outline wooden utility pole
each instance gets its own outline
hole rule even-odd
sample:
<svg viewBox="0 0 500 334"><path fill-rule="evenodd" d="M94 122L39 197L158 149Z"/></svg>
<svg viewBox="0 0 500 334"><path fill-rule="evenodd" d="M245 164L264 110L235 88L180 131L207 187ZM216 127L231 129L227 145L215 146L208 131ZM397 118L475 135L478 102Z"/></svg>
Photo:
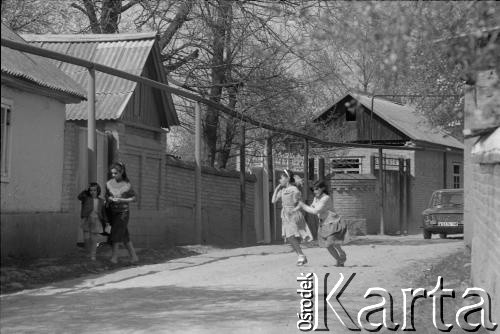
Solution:
<svg viewBox="0 0 500 334"><path fill-rule="evenodd" d="M263 177L262 196L263 212L264 238L264 243L270 243L272 238L271 226L270 199L270 186L271 176L273 172L272 151L272 138L268 137L265 142L265 156L263 160Z"/></svg>
<svg viewBox="0 0 500 334"><path fill-rule="evenodd" d="M93 67L88 69L89 78L88 85L88 106L87 135L88 161L88 182L97 182L97 149L96 123L95 100L95 70Z"/></svg>
<svg viewBox="0 0 500 334"><path fill-rule="evenodd" d="M308 199L309 181L308 179L309 175L309 142L306 138L304 141L304 157L303 174L304 172L302 195L303 195L303 199L306 203Z"/></svg>
<svg viewBox="0 0 500 334"><path fill-rule="evenodd" d="M245 218L246 204L246 166L245 159L246 161L245 148L245 126L243 122L240 128L240 137L241 135L240 144L240 240L242 245L246 245L247 242Z"/></svg>
<svg viewBox="0 0 500 334"><path fill-rule="evenodd" d="M277 181L276 179L273 159L272 136L267 138L267 156L270 176L271 176L270 183L271 181L271 192L273 192L277 185ZM277 223L277 218L278 220L276 204L271 204L272 212L272 232L271 240L278 240Z"/></svg>
<svg viewBox="0 0 500 334"><path fill-rule="evenodd" d="M195 171L195 230L197 243L203 243L206 241L203 237L202 214L202 185L201 162L201 135L202 131L201 118L201 107L199 101L195 105Z"/></svg>

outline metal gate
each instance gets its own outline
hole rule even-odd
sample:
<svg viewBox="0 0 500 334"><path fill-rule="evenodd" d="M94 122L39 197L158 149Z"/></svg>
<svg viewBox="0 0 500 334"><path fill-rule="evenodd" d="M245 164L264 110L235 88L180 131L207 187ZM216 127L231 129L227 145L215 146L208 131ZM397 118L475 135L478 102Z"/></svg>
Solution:
<svg viewBox="0 0 500 334"><path fill-rule="evenodd" d="M380 170L378 161L378 157L374 156L372 161L374 174L377 178L378 184L384 188L378 188L378 194L383 200L382 204L383 210L383 225L384 233L393 235L398 234L408 234L409 198L410 170L410 159L383 157L382 162L383 169L382 178L382 182L380 182Z"/></svg>

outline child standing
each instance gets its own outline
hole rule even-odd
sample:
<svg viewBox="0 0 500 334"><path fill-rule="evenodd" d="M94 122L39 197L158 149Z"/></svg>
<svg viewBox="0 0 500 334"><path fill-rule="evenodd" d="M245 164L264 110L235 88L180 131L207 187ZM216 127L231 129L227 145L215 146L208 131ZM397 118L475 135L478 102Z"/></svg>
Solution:
<svg viewBox="0 0 500 334"><path fill-rule="evenodd" d="M91 260L96 260L96 256L97 242L99 234L103 233L104 230L109 228L105 208L105 204L104 199L100 198L101 190L99 183L91 182L87 190L82 191L78 196L78 198L82 203L81 210L82 226L86 247L90 252Z"/></svg>

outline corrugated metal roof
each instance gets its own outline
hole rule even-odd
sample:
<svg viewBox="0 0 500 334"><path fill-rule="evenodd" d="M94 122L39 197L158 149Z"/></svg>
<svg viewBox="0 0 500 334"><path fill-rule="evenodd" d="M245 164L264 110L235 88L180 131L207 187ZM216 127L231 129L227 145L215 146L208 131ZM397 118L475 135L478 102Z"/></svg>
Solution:
<svg viewBox="0 0 500 334"><path fill-rule="evenodd" d="M38 46L118 69L136 75L141 75L151 52L155 51L156 33L140 33L139 34L65 35L23 35L26 40ZM96 120L110 120L119 119L138 83L96 71ZM84 87L88 86L88 74L86 69L68 63L56 62L63 71ZM82 104L69 106L66 112L68 120L87 120L87 102ZM169 126L178 124L178 119L175 110L165 104L163 108ZM164 93L170 99L170 94Z"/></svg>
<svg viewBox="0 0 500 334"><path fill-rule="evenodd" d="M432 125L424 115L418 112L413 108L406 105L402 105L375 97L374 101L373 112L380 117L413 140L455 148L463 149L464 145L457 139L440 129ZM365 107L371 111L371 97L359 94L350 94L355 98Z"/></svg>
<svg viewBox="0 0 500 334"><path fill-rule="evenodd" d="M462 142L445 132L432 125L424 115L418 112L412 107L395 103L381 98L374 98L374 113L392 126L400 131L411 139L416 141L440 145L453 148L463 149L464 146ZM371 110L371 96L367 96L362 94L358 94L350 93L337 100L341 101L347 96L351 96L359 101L366 109ZM330 106L315 117L316 120L322 117L322 115L331 111L333 106ZM337 101L334 105L338 103Z"/></svg>
<svg viewBox="0 0 500 334"><path fill-rule="evenodd" d="M86 98L85 90L71 78L62 71L52 62L45 58L22 52L1 46L1 69L2 73L16 78L28 81L39 86L51 89L77 99L82 100ZM2 37L13 41L26 43L26 41L7 27L3 22L1 28Z"/></svg>

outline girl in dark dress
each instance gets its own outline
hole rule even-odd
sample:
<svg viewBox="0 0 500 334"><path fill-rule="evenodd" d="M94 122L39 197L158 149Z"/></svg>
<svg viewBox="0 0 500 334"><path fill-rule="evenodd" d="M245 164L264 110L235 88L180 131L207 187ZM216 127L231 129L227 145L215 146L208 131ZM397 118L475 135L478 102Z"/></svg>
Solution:
<svg viewBox="0 0 500 334"><path fill-rule="evenodd" d="M343 267L347 257L341 246L344 240L347 229L345 224L340 217L334 210L333 201L328 192L326 184L324 181L316 181L313 186L313 189L315 197L310 207L303 202L301 200L296 210L301 209L311 214L317 215L319 219L318 236L318 243L320 247L325 247L336 260L339 267Z"/></svg>
<svg viewBox="0 0 500 334"><path fill-rule="evenodd" d="M128 250L132 263L136 263L138 260L135 250L129 237L128 225L129 217L129 203L135 202L136 196L134 191L127 176L124 164L120 163L114 163L111 168L111 173L112 177L106 184L106 195L108 210L108 215L111 225L111 231L109 239L112 245L112 256L110 261L116 264L118 261L118 248L120 243L123 243Z"/></svg>

